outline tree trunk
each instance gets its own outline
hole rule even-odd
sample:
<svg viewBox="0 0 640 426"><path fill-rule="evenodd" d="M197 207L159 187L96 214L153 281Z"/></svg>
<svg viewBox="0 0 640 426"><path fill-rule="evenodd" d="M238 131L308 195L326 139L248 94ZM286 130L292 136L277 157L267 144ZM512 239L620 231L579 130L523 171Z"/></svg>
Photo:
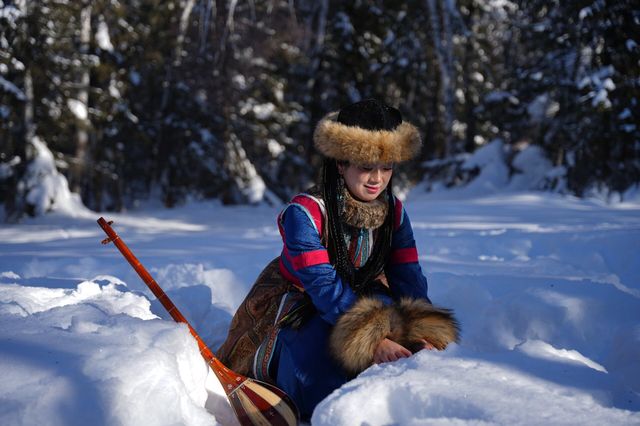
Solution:
<svg viewBox="0 0 640 426"><path fill-rule="evenodd" d="M31 72L32 63L26 61L23 79L25 97L23 115L24 139L18 139L17 144L19 145L15 151L23 159L16 166L16 172L9 178L10 180L7 186L10 188L4 201L4 206L7 222L16 222L21 216L24 210L24 193L21 191L19 183L28 163L33 159L35 152L31 145L36 133L34 113L34 95L33 80ZM23 16L29 16L29 0L16 2L18 9L22 12ZM25 35L29 34L28 19L23 19L21 31Z"/></svg>
<svg viewBox="0 0 640 426"><path fill-rule="evenodd" d="M434 48L439 68L440 85L439 86L439 96L441 103L439 109L441 116L440 123L444 146L442 151L445 157L450 156L454 150L452 146L453 142L451 130L452 129L454 113L454 97L452 52L453 44L450 21L447 8L442 4L438 7L435 0L425 0L429 10ZM442 28L440 23L442 19Z"/></svg>
<svg viewBox="0 0 640 426"><path fill-rule="evenodd" d="M191 13L195 4L195 0L187 0L184 6L181 16L179 26L179 30L175 48L173 65L176 67L180 66L182 59L182 52L187 30L188 30L189 20Z"/></svg>
<svg viewBox="0 0 640 426"><path fill-rule="evenodd" d="M33 81L30 69L28 64L25 72L24 79L24 91L25 95L24 114L25 142L25 146L30 143L35 135L34 108L34 100Z"/></svg>
<svg viewBox="0 0 640 426"><path fill-rule="evenodd" d="M465 116L466 126L464 147L463 148L464 152L473 152L475 149L476 120L474 111L476 107L476 91L472 89L473 82L471 76L473 72L475 36L471 31L467 33L466 41L463 68L463 84L465 96ZM470 6L469 21L469 27L473 28L474 11L472 6Z"/></svg>
<svg viewBox="0 0 640 426"><path fill-rule="evenodd" d="M34 119L34 97L33 80L31 72L32 63L26 63L24 77L24 91L25 95L24 112L24 126L25 130L24 139L24 147L27 147L35 135L36 131ZM21 8L24 16L29 16L29 0L24 0L21 5L19 3L19 8ZM26 18L22 24L22 30L25 35L29 34L28 21ZM30 160L30 158L25 158L26 162Z"/></svg>
<svg viewBox="0 0 640 426"><path fill-rule="evenodd" d="M87 116L85 117L76 113L76 145L74 163L72 169L70 190L74 192L82 194L85 184L88 180L86 174L90 169L88 166L89 157L88 153L89 145L89 130L91 126L88 116L90 77L90 71L89 66L85 61L81 60L84 64L81 69L79 77L79 88L77 94L77 101L81 104L79 105L87 111ZM82 59L85 59L90 50L91 32L91 19L92 7L90 3L85 5L81 11L80 24L80 54Z"/></svg>

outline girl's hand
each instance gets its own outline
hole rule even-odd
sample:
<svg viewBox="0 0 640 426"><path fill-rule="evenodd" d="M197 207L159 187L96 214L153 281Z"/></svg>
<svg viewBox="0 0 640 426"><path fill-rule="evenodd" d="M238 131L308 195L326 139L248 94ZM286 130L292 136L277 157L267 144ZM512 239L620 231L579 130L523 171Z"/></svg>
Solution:
<svg viewBox="0 0 640 426"><path fill-rule="evenodd" d="M421 341L424 345L423 349L432 350L436 348L429 342L423 339Z"/></svg>
<svg viewBox="0 0 640 426"><path fill-rule="evenodd" d="M410 356L413 354L403 346L385 337L379 344L374 353L374 363L378 364L385 362L395 361L401 358L405 358Z"/></svg>

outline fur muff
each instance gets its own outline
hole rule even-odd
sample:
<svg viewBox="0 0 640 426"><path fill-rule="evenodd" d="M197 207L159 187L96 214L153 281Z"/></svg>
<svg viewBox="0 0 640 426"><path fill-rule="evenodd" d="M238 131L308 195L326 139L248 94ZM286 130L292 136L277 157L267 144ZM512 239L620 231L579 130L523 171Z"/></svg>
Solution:
<svg viewBox="0 0 640 426"><path fill-rule="evenodd" d="M380 342L391 333L391 314L392 308L383 304L380 300L365 297L358 300L353 307L339 318L330 335L330 351L347 373L355 375L362 371L372 364L375 350Z"/></svg>
<svg viewBox="0 0 640 426"><path fill-rule="evenodd" d="M399 318L400 325L392 328L390 339L395 341L414 353L424 348L423 340L429 341L437 350L443 350L450 343L459 341L459 325L451 310L434 306L425 300L402 298L394 307L395 313Z"/></svg>
<svg viewBox="0 0 640 426"><path fill-rule="evenodd" d="M421 139L417 128L411 124L404 121L393 130L370 130L358 127L345 125L336 121L338 113L333 112L324 117L318 124L313 135L315 147L325 156L341 161L347 161L359 164L381 164L398 163L411 159L419 152L421 145Z"/></svg>
<svg viewBox="0 0 640 426"><path fill-rule="evenodd" d="M330 348L333 355L347 373L355 376L372 364L376 348L381 341L387 337L405 347L414 353L424 348L424 339L439 350L444 350L448 344L459 340L459 326L451 310L433 306L425 300L405 298L390 306L385 306L380 300L364 297L359 300L352 308L339 318L330 335Z"/></svg>

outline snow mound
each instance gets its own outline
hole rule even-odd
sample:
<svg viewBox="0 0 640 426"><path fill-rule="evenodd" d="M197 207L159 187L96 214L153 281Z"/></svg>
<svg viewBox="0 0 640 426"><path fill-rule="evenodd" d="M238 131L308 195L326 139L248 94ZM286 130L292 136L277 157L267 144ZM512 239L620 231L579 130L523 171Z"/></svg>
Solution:
<svg viewBox="0 0 640 426"><path fill-rule="evenodd" d="M218 424L205 407L213 404L222 415L229 417L224 409L222 389L211 384L210 371L201 356L194 340L185 325L160 320L150 312L150 303L145 297L128 292L124 283L112 277L102 276L79 283L75 289L60 289L22 286L10 283L0 284L0 369L4 372L0 387L0 424L15 425L43 424L56 425L114 424L123 425L166 425L170 424L211 425ZM15 274L3 274L2 282L14 278Z"/></svg>
<svg viewBox="0 0 640 426"><path fill-rule="evenodd" d="M32 210L33 216L40 216L52 210L72 217L77 217L83 213L87 213L88 209L83 205L78 194L71 193L66 178L57 171L53 155L45 143L39 137L34 137L31 142L34 152L34 157L27 167L26 173L21 183L22 188L26 195L25 200Z"/></svg>
<svg viewBox="0 0 640 426"><path fill-rule="evenodd" d="M443 354L424 351L409 359L401 360L395 363L371 367L354 380L334 392L317 407L312 418L313 426L325 426L364 424L432 425L481 424L513 424L528 425L553 424L631 424L640 420L640 415L634 413L603 407L590 395L582 390L569 386L564 386L532 377L528 373L514 369L509 369L488 361L471 357L458 350L455 359ZM509 399L507 405L504 399L507 394ZM364 411L362 401L367 401Z"/></svg>
<svg viewBox="0 0 640 426"><path fill-rule="evenodd" d="M145 297L121 290L127 286L117 278L108 276L98 276L92 280L80 282L75 289L48 288L23 286L18 284L0 284L0 314L8 313L24 317L37 313L69 305L90 304L110 315L123 314L146 320L157 318L150 310L150 302ZM99 282L106 282L102 286Z"/></svg>
<svg viewBox="0 0 640 426"><path fill-rule="evenodd" d="M218 306L232 315L243 300L242 295L234 292L234 288L238 286L239 280L230 269L214 268L210 269L201 263L195 264L188 263L184 264L174 264L172 263L153 271L154 275L158 281L164 283L165 291L190 287L197 285L201 285L209 289L210 293L209 300L202 300L208 305L214 305Z"/></svg>

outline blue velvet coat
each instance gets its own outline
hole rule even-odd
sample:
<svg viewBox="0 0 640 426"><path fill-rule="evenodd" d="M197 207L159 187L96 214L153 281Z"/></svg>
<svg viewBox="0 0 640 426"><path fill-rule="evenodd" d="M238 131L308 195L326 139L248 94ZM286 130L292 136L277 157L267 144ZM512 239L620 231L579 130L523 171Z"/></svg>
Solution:
<svg viewBox="0 0 640 426"><path fill-rule="evenodd" d="M330 393L348 380L329 353L328 341L331 325L357 301L357 296L348 284L344 283L330 262L327 249L323 242L324 203L310 194L298 194L285 208L277 218L284 245L280 258L280 271L285 278L307 293L318 312L300 328L296 330L286 327L280 330L275 345L271 371L277 385L291 396L298 406L304 419L309 418L316 405ZM428 300L427 291L427 281L420 267L411 224L400 200L395 199L395 220L390 258L384 270L393 299L404 297L421 298ZM382 296L388 303L392 302L387 296Z"/></svg>

